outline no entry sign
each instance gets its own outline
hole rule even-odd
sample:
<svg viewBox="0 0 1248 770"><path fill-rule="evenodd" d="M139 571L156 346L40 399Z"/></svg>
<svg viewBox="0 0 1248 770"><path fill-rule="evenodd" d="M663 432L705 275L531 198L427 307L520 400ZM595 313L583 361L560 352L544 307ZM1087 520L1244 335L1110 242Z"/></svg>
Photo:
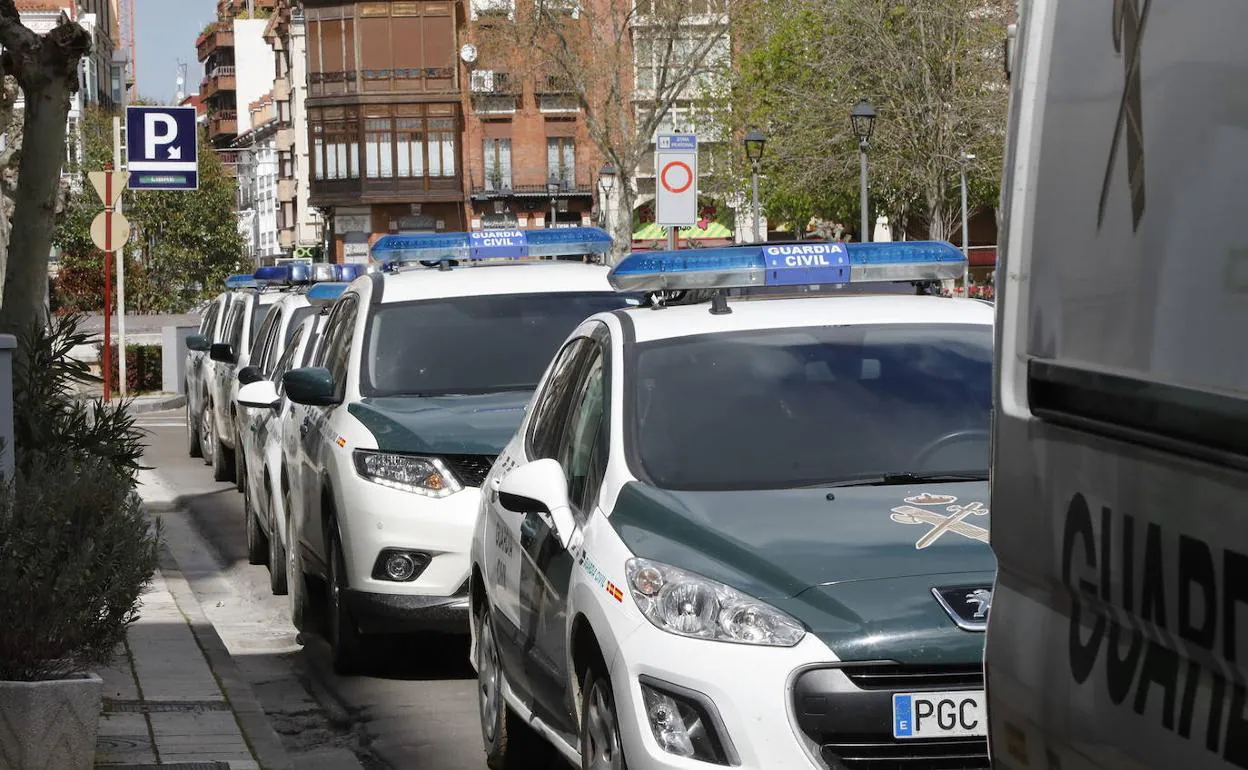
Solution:
<svg viewBox="0 0 1248 770"><path fill-rule="evenodd" d="M656 224L666 227L690 227L696 224L698 218L697 151L697 137L692 134L659 135L656 148Z"/></svg>

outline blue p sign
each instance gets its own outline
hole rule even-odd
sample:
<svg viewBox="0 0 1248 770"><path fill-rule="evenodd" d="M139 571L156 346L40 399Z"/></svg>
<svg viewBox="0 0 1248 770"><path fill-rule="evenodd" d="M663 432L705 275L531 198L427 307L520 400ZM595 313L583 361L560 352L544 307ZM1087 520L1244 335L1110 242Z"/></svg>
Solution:
<svg viewBox="0 0 1248 770"><path fill-rule="evenodd" d="M133 107L127 107L126 128L126 154L130 189L194 190L198 188L197 143L197 111L195 107Z"/></svg>

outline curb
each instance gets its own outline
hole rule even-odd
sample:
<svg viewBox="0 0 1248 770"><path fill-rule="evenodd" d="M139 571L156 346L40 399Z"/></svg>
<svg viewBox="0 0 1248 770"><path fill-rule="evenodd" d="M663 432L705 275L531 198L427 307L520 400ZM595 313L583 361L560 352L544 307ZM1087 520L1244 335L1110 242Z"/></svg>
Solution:
<svg viewBox="0 0 1248 770"><path fill-rule="evenodd" d="M159 569L175 602L186 617L189 625L235 716L240 728L262 770L294 770L294 765L263 709L211 622L206 616L170 549L162 542L160 546Z"/></svg>
<svg viewBox="0 0 1248 770"><path fill-rule="evenodd" d="M130 414L140 414L148 412L163 411L170 410L182 407L186 404L186 396L182 394L164 397L159 399L154 399L143 401L135 401L130 404L129 410Z"/></svg>

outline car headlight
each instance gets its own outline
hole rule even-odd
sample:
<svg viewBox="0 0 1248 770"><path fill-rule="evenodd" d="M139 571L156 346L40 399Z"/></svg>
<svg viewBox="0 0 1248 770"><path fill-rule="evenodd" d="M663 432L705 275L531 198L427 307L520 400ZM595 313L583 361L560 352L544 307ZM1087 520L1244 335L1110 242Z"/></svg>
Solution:
<svg viewBox="0 0 1248 770"><path fill-rule="evenodd" d="M355 450L353 456L356 469L361 476L380 485L437 498L446 497L462 490L463 486L441 459L435 457Z"/></svg>
<svg viewBox="0 0 1248 770"><path fill-rule="evenodd" d="M681 569L644 559L632 558L626 564L626 572L633 598L647 619L658 628L681 636L756 645L791 647L800 642L806 632L800 623L786 614L756 599L727 586Z"/></svg>

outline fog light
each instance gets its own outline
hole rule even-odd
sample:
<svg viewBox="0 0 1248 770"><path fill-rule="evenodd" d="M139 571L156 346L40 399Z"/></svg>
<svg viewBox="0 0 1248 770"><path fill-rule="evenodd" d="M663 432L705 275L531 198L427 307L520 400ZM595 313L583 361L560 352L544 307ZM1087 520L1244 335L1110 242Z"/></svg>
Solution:
<svg viewBox="0 0 1248 770"><path fill-rule="evenodd" d="M641 686L647 719L656 741L663 750L675 755L723 765L729 764L724 745L711 719L709 711L693 697L687 697L660 689L644 677Z"/></svg>
<svg viewBox="0 0 1248 770"><path fill-rule="evenodd" d="M431 557L426 553L393 549L386 549L381 552L376 559L372 573L373 579L397 582L409 582L417 578L429 564Z"/></svg>

